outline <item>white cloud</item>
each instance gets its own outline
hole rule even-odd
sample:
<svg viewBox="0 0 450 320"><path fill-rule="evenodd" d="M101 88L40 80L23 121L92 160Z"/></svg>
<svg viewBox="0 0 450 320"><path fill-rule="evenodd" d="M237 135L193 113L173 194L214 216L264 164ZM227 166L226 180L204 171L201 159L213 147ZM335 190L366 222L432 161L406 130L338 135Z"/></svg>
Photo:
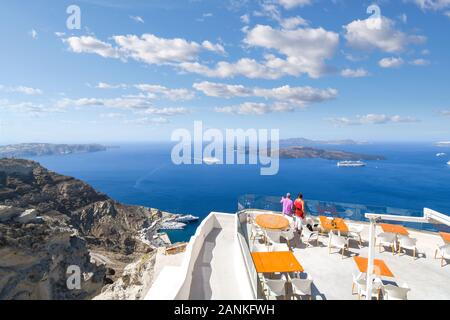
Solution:
<svg viewBox="0 0 450 320"><path fill-rule="evenodd" d="M0 85L0 91L11 92L15 93L19 93L27 95L40 95L43 93L41 89L34 88L25 86L14 86L16 87L6 86Z"/></svg>
<svg viewBox="0 0 450 320"><path fill-rule="evenodd" d="M287 103L294 107L302 107L309 104L323 102L337 98L338 92L336 89L320 89L309 87L291 87L287 85L280 87L268 89L264 88L251 88L240 85L232 85L219 83L205 82L194 83L193 87L208 96L213 97L227 98L244 97L264 98L264 99Z"/></svg>
<svg viewBox="0 0 450 320"><path fill-rule="evenodd" d="M121 56L119 51L117 48L113 48L111 44L103 42L91 36L85 36L77 37L73 36L63 40L69 47L73 52L78 53L94 53L106 58L120 58Z"/></svg>
<svg viewBox="0 0 450 320"><path fill-rule="evenodd" d="M410 62L410 64L417 66L426 66L430 65L431 62L430 61L425 59L419 58L420 59L416 59Z"/></svg>
<svg viewBox="0 0 450 320"><path fill-rule="evenodd" d="M126 84L112 84L103 82L99 82L95 87L99 89L120 89L135 88L147 95L129 95L123 97L132 98L137 98L156 99L162 97L175 101L184 100L190 100L195 98L195 93L191 90L180 88L182 89L174 89L168 88L164 86L152 84L136 84L132 85Z"/></svg>
<svg viewBox="0 0 450 320"><path fill-rule="evenodd" d="M169 120L163 117L150 118L146 117L144 118L142 118L130 120L126 120L125 122L126 124L137 125L141 125L143 126L148 125L152 125L165 124L169 123Z"/></svg>
<svg viewBox="0 0 450 320"><path fill-rule="evenodd" d="M61 110L57 108L53 108L47 107L42 104L39 104L32 102L27 101L23 102L13 102L6 99L0 99L0 108L8 110L15 113L21 113L28 116L41 116L49 112L61 112Z"/></svg>
<svg viewBox="0 0 450 320"><path fill-rule="evenodd" d="M36 40L37 38L38 40L38 34L36 30L34 29L32 29L29 33L32 38Z"/></svg>
<svg viewBox="0 0 450 320"><path fill-rule="evenodd" d="M404 60L401 58L391 57L387 57L389 58L384 58L379 61L378 63L380 67L385 68L395 68L399 67L404 64Z"/></svg>
<svg viewBox="0 0 450 320"><path fill-rule="evenodd" d="M279 30L275 29L270 26L261 25L257 25L247 33L244 42L250 46L276 50L281 54L288 57L284 60L274 57L269 57L266 62L267 67L280 70L284 73L291 74L307 73L312 77L317 77L325 72L325 60L330 59L334 54L339 42L339 34L320 28L301 28L293 30Z"/></svg>
<svg viewBox="0 0 450 320"><path fill-rule="evenodd" d="M161 64L175 62L194 60L198 55L202 46L195 42L190 42L180 38L170 39L159 38L152 34L145 34L140 37L135 35L115 36L113 38L120 49L127 57L150 64Z"/></svg>
<svg viewBox="0 0 450 320"><path fill-rule="evenodd" d="M298 76L302 74L307 74L311 77L315 78L319 77L328 71L325 60L332 58L339 42L339 34L320 28L306 28L291 30L283 30L275 29L270 26L258 25L247 32L244 42L250 47L260 47L266 49L275 50L286 58L281 58L271 54L266 54L263 61L259 62L254 59L244 58L232 63L224 61L220 61L213 68L198 62L186 62L179 64L180 68L185 71L196 73L209 77L213 77L226 78L241 75L252 78L276 79L286 75L294 76Z"/></svg>
<svg viewBox="0 0 450 320"><path fill-rule="evenodd" d="M143 18L139 16L130 16L130 18L136 22L144 24L145 22Z"/></svg>
<svg viewBox="0 0 450 320"><path fill-rule="evenodd" d="M345 26L345 37L349 45L357 49L370 50L377 49L386 52L394 53L403 51L411 44L420 44L426 42L426 37L417 35L408 35L396 29L393 21L385 17L382 17L374 22L375 18L369 18L365 20L356 20ZM375 22L379 23L379 28L373 24Z"/></svg>
<svg viewBox="0 0 450 320"><path fill-rule="evenodd" d="M292 17L284 19L283 18L280 22L280 26L281 25L283 29L294 29L298 27L299 26L307 26L308 24L308 22L306 20L299 16L294 16L296 17Z"/></svg>
<svg viewBox="0 0 450 320"><path fill-rule="evenodd" d="M56 106L61 109L65 109L69 107L89 107L94 106L117 109L124 110L128 110L136 113L148 115L172 116L190 113L188 109L181 107L169 107L157 108L153 105L151 100L146 97L123 96L122 97L106 99L98 98L89 98L71 99L65 98L57 101Z"/></svg>
<svg viewBox="0 0 450 320"><path fill-rule="evenodd" d="M446 110L442 110L438 113L440 113L440 115L445 116L449 116L450 118L450 109Z"/></svg>
<svg viewBox="0 0 450 320"><path fill-rule="evenodd" d="M246 102L241 104L233 106L219 107L215 108L215 111L219 113L227 113L241 115L262 115L270 113L291 112L296 109L288 104L284 103L276 103L271 105L264 103Z"/></svg>
<svg viewBox="0 0 450 320"><path fill-rule="evenodd" d="M284 7L286 9L291 9L297 7L301 7L312 4L312 0L278 0L278 3Z"/></svg>
<svg viewBox="0 0 450 320"><path fill-rule="evenodd" d="M205 81L200 83L194 83L193 86L196 90L203 92L206 95L212 97L232 98L235 97L248 97L253 94L253 90L242 85L231 85L219 83L214 83Z"/></svg>
<svg viewBox="0 0 450 320"><path fill-rule="evenodd" d="M181 107L167 107L165 108L149 108L141 112L138 113L142 114L153 115L167 116L171 116L187 114L190 112L185 108Z"/></svg>
<svg viewBox="0 0 450 320"><path fill-rule="evenodd" d="M249 24L250 22L250 16L247 14L243 15L240 18L241 22L245 24Z"/></svg>
<svg viewBox="0 0 450 320"><path fill-rule="evenodd" d="M124 89L128 87L128 85L124 84L108 84L110 83L99 82L96 86L96 88L101 89Z"/></svg>
<svg viewBox="0 0 450 320"><path fill-rule="evenodd" d="M450 11L447 11L443 14L446 15L449 19L450 17Z"/></svg>
<svg viewBox="0 0 450 320"><path fill-rule="evenodd" d="M190 100L194 98L196 94L192 91L187 89L172 89L159 85L143 84L139 84L134 86L140 90L151 95L156 94L160 94L171 100L175 101L182 100Z"/></svg>
<svg viewBox="0 0 450 320"><path fill-rule="evenodd" d="M362 68L354 69L350 69L349 68L342 70L341 73L342 76L348 78L355 78L366 77L370 75L368 71Z"/></svg>
<svg viewBox="0 0 450 320"><path fill-rule="evenodd" d="M207 50L221 54L226 54L224 47L220 44L214 44L209 41L206 40L202 42L202 46Z"/></svg>
<svg viewBox="0 0 450 320"><path fill-rule="evenodd" d="M417 4L421 9L426 10L441 10L450 7L450 0L408 0Z"/></svg>
<svg viewBox="0 0 450 320"><path fill-rule="evenodd" d="M111 108L134 110L143 110L154 107L148 99L130 97L132 98L122 97L117 98L104 99L100 98L87 98L73 99L65 98L58 101L56 105L60 108L76 107L101 106Z"/></svg>
<svg viewBox="0 0 450 320"><path fill-rule="evenodd" d="M92 53L97 54L103 57L112 58L128 59L129 58L149 64L155 64L159 65L164 64L176 63L195 60L203 49L224 54L225 52L223 46L206 41L201 44L194 42L190 42L184 39L178 38L170 39L160 38L152 34L143 34L142 36L130 35L125 35L113 36L112 38L117 46L115 47L111 44L97 39L92 36L70 37L63 40L74 53Z"/></svg>
<svg viewBox="0 0 450 320"><path fill-rule="evenodd" d="M403 117L399 115L390 116L383 114L368 114L366 115L359 115L353 119L345 117L329 118L328 120L337 125L343 126L358 125L378 124L401 123L414 123L419 121L415 118L411 117Z"/></svg>

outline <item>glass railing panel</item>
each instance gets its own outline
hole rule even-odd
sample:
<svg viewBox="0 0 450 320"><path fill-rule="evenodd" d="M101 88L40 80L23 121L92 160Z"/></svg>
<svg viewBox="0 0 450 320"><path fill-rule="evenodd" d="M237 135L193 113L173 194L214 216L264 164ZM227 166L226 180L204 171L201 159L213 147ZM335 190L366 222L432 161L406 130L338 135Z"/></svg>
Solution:
<svg viewBox="0 0 450 320"><path fill-rule="evenodd" d="M419 217L423 216L423 211L419 210L381 206L347 203L313 200L305 199L307 214L315 216L323 216L343 218L348 220L368 222L364 215L367 213L375 213L405 216L414 216ZM249 209L257 209L274 211L278 212L282 212L282 206L280 202L280 197L250 194L239 197L238 202L238 210ZM396 224L401 224L406 227L419 230L434 231L449 231L450 227L441 225L425 223L410 223L389 221L389 223Z"/></svg>

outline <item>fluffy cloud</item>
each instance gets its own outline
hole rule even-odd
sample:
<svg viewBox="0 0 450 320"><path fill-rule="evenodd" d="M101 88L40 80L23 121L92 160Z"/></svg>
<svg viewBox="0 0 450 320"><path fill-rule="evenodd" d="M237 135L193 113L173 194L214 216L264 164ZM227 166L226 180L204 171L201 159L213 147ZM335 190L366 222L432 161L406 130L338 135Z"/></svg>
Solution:
<svg viewBox="0 0 450 320"><path fill-rule="evenodd" d="M145 23L144 19L142 17L138 16L130 16L130 18L136 22L144 24L142 23Z"/></svg>
<svg viewBox="0 0 450 320"><path fill-rule="evenodd" d="M19 93L27 95L40 95L43 93L42 90L35 88L24 86L14 86L16 87L6 86L0 85L0 91L11 92L15 93Z"/></svg>
<svg viewBox="0 0 450 320"><path fill-rule="evenodd" d="M276 103L271 105L264 103L245 102L241 104L233 106L219 107L215 108L215 111L219 113L226 113L242 115L262 115L270 113L291 112L296 109L288 104L284 103Z"/></svg>
<svg viewBox="0 0 450 320"><path fill-rule="evenodd" d="M320 28L302 28L293 30L275 29L270 26L262 25L257 25L252 29L247 31L244 43L251 47L259 47L265 49L277 51L283 58L278 57L272 54L265 55L264 61L259 62L254 59L244 58L232 63L224 61L219 62L212 68L197 62L188 62L182 63L178 66L185 71L196 73L209 77L227 78L241 75L252 78L277 79L284 76L298 76L302 74L307 74L311 77L316 78L324 74L328 70L324 60L331 59L335 52L339 42L339 34Z"/></svg>
<svg viewBox="0 0 450 320"><path fill-rule="evenodd" d="M366 70L362 68L354 69L347 69L349 68L342 70L341 73L342 76L348 78L356 78L365 77L369 76L369 72Z"/></svg>
<svg viewBox="0 0 450 320"><path fill-rule="evenodd" d="M202 46L207 50L218 53L223 55L226 54L225 50L223 46L219 44L214 44L209 41L206 40L202 42Z"/></svg>
<svg viewBox="0 0 450 320"><path fill-rule="evenodd" d="M450 0L408 0L417 4L421 9L426 10L441 10L450 7Z"/></svg>
<svg viewBox="0 0 450 320"><path fill-rule="evenodd" d="M190 90L184 89L170 89L166 87L158 85L144 84L135 85L136 88L151 95L158 95L156 94L162 95L167 98L174 101L183 100L190 100L195 97L195 93Z"/></svg>
<svg viewBox="0 0 450 320"><path fill-rule="evenodd" d="M56 104L58 108L79 107L97 106L101 106L111 108L123 109L128 110L144 110L153 107L152 103L147 99L135 97L121 97L117 98L104 99L100 98L88 98L72 99L66 98L59 100Z"/></svg>
<svg viewBox="0 0 450 320"><path fill-rule="evenodd" d="M385 68L394 68L399 67L404 64L404 62L402 58L390 57L386 58L384 58L379 61L378 63L380 67Z"/></svg>
<svg viewBox="0 0 450 320"><path fill-rule="evenodd" d="M411 44L419 44L423 43L427 40L424 36L414 35L408 35L396 29L393 21L384 17L378 18L380 19L370 18L363 20L356 20L345 26L345 37L349 45L357 49L370 50L377 49L386 52L393 53L402 52ZM376 22L379 25L375 25Z"/></svg>
<svg viewBox="0 0 450 320"><path fill-rule="evenodd" d="M280 26L281 25L283 29L294 29L300 26L307 26L308 24L308 22L306 20L299 16L294 16L296 17L292 17L284 19L283 18L280 22Z"/></svg>
<svg viewBox="0 0 450 320"><path fill-rule="evenodd" d="M112 84L101 82L96 85L96 88L101 89L124 89L128 87L128 85L124 84Z"/></svg>
<svg viewBox="0 0 450 320"><path fill-rule="evenodd" d="M154 99L162 97L175 101L184 100L190 100L195 97L195 93L191 90L180 88L182 89L174 89L168 88L164 86L151 84L137 84L133 85L123 84L112 84L101 82L96 85L96 88L101 89L120 89L135 88L146 94L145 96L135 96L129 95L128 98L132 97L137 98L143 98Z"/></svg>
<svg viewBox="0 0 450 320"><path fill-rule="evenodd" d="M71 50L76 53L90 53L97 54L103 57L108 58L120 58L120 53L118 49L113 47L111 44L103 42L91 36L85 36L77 37L73 36L62 40L67 43L70 49Z"/></svg>
<svg viewBox="0 0 450 320"><path fill-rule="evenodd" d="M445 116L450 116L450 109L448 110L442 110L438 113L440 113L440 115Z"/></svg>
<svg viewBox="0 0 450 320"><path fill-rule="evenodd" d="M243 15L240 18L241 22L245 24L249 24L250 22L250 16L247 14Z"/></svg>
<svg viewBox="0 0 450 320"><path fill-rule="evenodd" d="M410 62L410 64L417 66L426 66L430 65L431 62L430 61L425 59L419 58L420 59L416 59Z"/></svg>
<svg viewBox="0 0 450 320"><path fill-rule="evenodd" d="M250 46L276 50L281 54L286 56L286 60L274 58L268 59L267 64L268 67L284 69L285 74L288 69L293 69L296 74L307 73L312 77L319 77L325 70L324 60L332 58L335 52L339 42L339 34L320 28L301 28L293 30L279 30L275 29L270 26L258 25L247 33L244 42Z"/></svg>
<svg viewBox="0 0 450 320"><path fill-rule="evenodd" d="M242 97L248 97L263 98L269 100L274 100L280 102L288 103L293 106L301 107L313 103L317 103L334 99L338 96L338 90L329 88L327 89L320 89L309 87L291 87L288 85L280 87L268 89L264 88L251 88L240 85L232 85L219 83L205 82L194 83L193 87L208 96L213 97L227 98Z"/></svg>
<svg viewBox="0 0 450 320"><path fill-rule="evenodd" d="M71 37L63 40L74 53L92 53L108 58L132 59L149 64L155 64L159 65L163 64L176 63L195 60L202 50L217 52L223 54L225 53L223 46L206 41L201 44L194 42L190 42L184 39L178 38L170 39L160 38L152 34L143 34L142 36L130 35L121 35L112 37L116 46L97 39L91 36Z"/></svg>
<svg viewBox="0 0 450 320"><path fill-rule="evenodd" d="M156 108L148 97L134 96L122 96L122 97L106 99L100 98L90 98L70 99L66 98L59 100L56 104L57 108L64 109L71 107L89 107L94 106L117 109L124 110L128 110L136 113L148 115L171 116L180 115L189 113L188 109L181 107L172 107Z"/></svg>
<svg viewBox="0 0 450 320"><path fill-rule="evenodd" d="M286 9L291 9L297 7L301 7L312 4L312 0L278 0L278 3L284 7Z"/></svg>
<svg viewBox="0 0 450 320"><path fill-rule="evenodd" d="M390 116L383 114L366 114L368 115L357 116L353 119L345 117L333 118L329 118L328 120L337 125L343 126L356 125L377 124L400 123L411 123L418 122L418 120L412 117L403 117L399 115Z"/></svg>
<svg viewBox="0 0 450 320"><path fill-rule="evenodd" d="M23 102L13 102L3 98L0 102L0 109L6 109L12 112L24 114L28 116L40 116L46 113L51 112L60 112L63 111L57 108L44 106L43 104L39 104L32 102L27 101Z"/></svg>
<svg viewBox="0 0 450 320"><path fill-rule="evenodd" d="M186 108L180 107L167 107L165 108L149 108L139 113L144 114L151 115L170 116L181 115L189 113L189 112Z"/></svg>
<svg viewBox="0 0 450 320"><path fill-rule="evenodd" d="M130 120L126 120L125 122L126 124L139 125L145 126L148 125L153 125L164 124L169 123L169 120L167 118L161 117L152 118L144 117L146 118L142 118Z"/></svg>

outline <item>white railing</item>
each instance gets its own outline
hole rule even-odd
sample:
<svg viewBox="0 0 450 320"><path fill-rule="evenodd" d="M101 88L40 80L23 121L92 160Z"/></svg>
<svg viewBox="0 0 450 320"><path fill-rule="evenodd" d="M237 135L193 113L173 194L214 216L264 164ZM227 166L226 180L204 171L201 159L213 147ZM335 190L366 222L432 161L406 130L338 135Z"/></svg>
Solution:
<svg viewBox="0 0 450 320"><path fill-rule="evenodd" d="M230 220L233 224L229 231L233 233L233 244L229 244L234 246L233 251L235 254L234 259L236 272L247 277L247 273L238 271L244 271L245 266L242 248L240 248L237 231L237 215L231 214L212 212L203 220L197 229L195 234L191 238L185 250L183 260L180 266L168 266L163 269L145 297L146 300L185 300L189 299L191 291L192 278L195 265L204 244L206 238L214 228L225 229ZM247 284L243 283L240 285L244 286Z"/></svg>

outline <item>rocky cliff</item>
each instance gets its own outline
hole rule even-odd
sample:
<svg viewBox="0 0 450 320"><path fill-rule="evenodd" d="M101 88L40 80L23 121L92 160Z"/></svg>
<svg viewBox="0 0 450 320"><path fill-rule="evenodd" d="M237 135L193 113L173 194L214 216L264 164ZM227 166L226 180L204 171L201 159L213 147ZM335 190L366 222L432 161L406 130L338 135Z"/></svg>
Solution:
<svg viewBox="0 0 450 320"><path fill-rule="evenodd" d="M63 176L47 170L35 162L15 159L0 159L0 299L89 299L100 293L103 287L120 278L126 265L144 255L149 257L155 247L151 242L163 215L160 211L136 206L123 205L96 191L88 185L74 178ZM81 288L69 288L66 281L70 278L69 266L76 266L81 272Z"/></svg>

